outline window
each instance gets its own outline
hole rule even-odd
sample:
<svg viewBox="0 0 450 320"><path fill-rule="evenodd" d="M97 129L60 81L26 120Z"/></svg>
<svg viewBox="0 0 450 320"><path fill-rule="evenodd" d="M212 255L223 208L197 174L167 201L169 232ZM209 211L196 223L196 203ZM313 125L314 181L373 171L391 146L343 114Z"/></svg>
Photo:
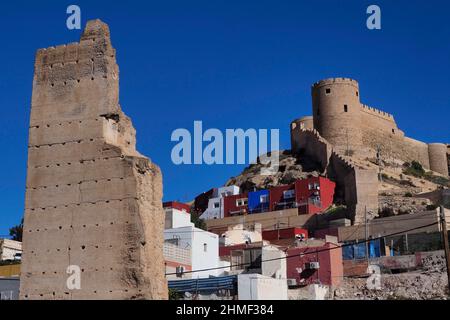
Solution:
<svg viewBox="0 0 450 320"><path fill-rule="evenodd" d="M269 198L267 194L265 195L261 195L260 198L260 203L267 203L269 202Z"/></svg>
<svg viewBox="0 0 450 320"><path fill-rule="evenodd" d="M344 112L348 112L348 105L344 105Z"/></svg>
<svg viewBox="0 0 450 320"><path fill-rule="evenodd" d="M326 94L330 94L331 93L331 89L329 88L326 89Z"/></svg>
<svg viewBox="0 0 450 320"><path fill-rule="evenodd" d="M219 202L215 202L214 204L214 208L219 208L220 207L220 203Z"/></svg>
<svg viewBox="0 0 450 320"><path fill-rule="evenodd" d="M247 205L247 199L245 198L240 198L242 199L237 199L236 202L236 206L238 206L238 207Z"/></svg>
<svg viewBox="0 0 450 320"><path fill-rule="evenodd" d="M283 192L283 198L285 199L294 198L295 194L295 190L286 190L284 191Z"/></svg>
<svg viewBox="0 0 450 320"><path fill-rule="evenodd" d="M205 243L204 242L203 247L204 252L207 252L207 243Z"/></svg>
<svg viewBox="0 0 450 320"><path fill-rule="evenodd" d="M358 97L359 96L359 92L357 90L356 92L356 96Z"/></svg>
<svg viewBox="0 0 450 320"><path fill-rule="evenodd" d="M392 129L392 133L395 134L395 129Z"/></svg>

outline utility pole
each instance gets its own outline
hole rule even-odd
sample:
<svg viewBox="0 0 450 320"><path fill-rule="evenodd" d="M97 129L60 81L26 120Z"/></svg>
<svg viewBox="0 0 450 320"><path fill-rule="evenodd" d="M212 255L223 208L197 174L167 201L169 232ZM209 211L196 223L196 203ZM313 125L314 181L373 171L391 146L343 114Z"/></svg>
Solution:
<svg viewBox="0 0 450 320"><path fill-rule="evenodd" d="M368 225L367 210L367 206L365 206L365 240L365 249L366 257L368 265L369 265L369 250L368 233Z"/></svg>
<svg viewBox="0 0 450 320"><path fill-rule="evenodd" d="M443 238L445 255L446 259L446 263L448 280L448 293L450 297L450 261L449 250L448 233L446 223L445 215L445 211L443 206L440 206L440 218L442 234Z"/></svg>

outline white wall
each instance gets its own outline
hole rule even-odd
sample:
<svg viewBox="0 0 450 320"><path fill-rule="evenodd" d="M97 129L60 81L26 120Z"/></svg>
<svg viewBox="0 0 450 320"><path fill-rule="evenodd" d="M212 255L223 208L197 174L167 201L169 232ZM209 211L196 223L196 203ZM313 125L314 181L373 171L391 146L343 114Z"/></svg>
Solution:
<svg viewBox="0 0 450 320"><path fill-rule="evenodd" d="M190 213L176 209L172 208L167 208L169 209L165 209L165 229L177 228L189 226L193 226L194 225L191 221L191 217Z"/></svg>
<svg viewBox="0 0 450 320"><path fill-rule="evenodd" d="M222 187L218 189L218 196L221 197L231 195L236 195L240 193L240 189L238 186L232 185L233 186Z"/></svg>
<svg viewBox="0 0 450 320"><path fill-rule="evenodd" d="M279 279L286 279L287 277L286 257L286 253L274 246L268 245L270 246L264 246L262 250L262 275ZM266 261L268 260L272 260L273 261ZM278 259L274 260L271 259Z"/></svg>
<svg viewBox="0 0 450 320"><path fill-rule="evenodd" d="M192 270L199 270L219 267L219 246L218 235L190 226L188 227L184 227L165 230L164 235L165 240L172 239L178 239L180 248L190 249L192 255L191 260ZM205 271L196 273L192 273L192 278L202 278L212 276L216 276L222 272L222 270L218 269L217 270ZM206 245L206 252L205 249L205 243Z"/></svg>
<svg viewBox="0 0 450 320"><path fill-rule="evenodd" d="M220 240L222 245L228 246L230 245L246 243L246 241L250 240L250 242L258 242L262 241L262 236L260 232L254 231L243 230L243 225L237 225L235 229L231 229L223 233Z"/></svg>
<svg viewBox="0 0 450 320"><path fill-rule="evenodd" d="M219 268L219 240L218 235L195 228L196 232L193 233L192 256L192 270L198 270L210 268ZM217 276L223 270L212 270L192 274L192 278L200 278L212 276ZM206 245L206 252L205 249L205 243Z"/></svg>
<svg viewBox="0 0 450 320"><path fill-rule="evenodd" d="M208 203L208 207L200 217L200 218L205 220L216 219L221 219L224 217L223 198L215 197L217 198L211 198ZM215 209L214 204L218 202L219 206L220 207L216 208Z"/></svg>
<svg viewBox="0 0 450 320"><path fill-rule="evenodd" d="M288 290L287 283L286 279L276 279L268 277L263 276L258 274L239 274L238 277L238 300L288 300Z"/></svg>
<svg viewBox="0 0 450 320"><path fill-rule="evenodd" d="M209 199L208 204L208 208L201 214L200 218L205 220L216 219L220 219L224 218L224 207L223 197L230 195L235 195L240 193L240 188L237 186L231 185L233 186L222 187L218 189L216 197ZM216 202L220 206L216 208L214 205Z"/></svg>

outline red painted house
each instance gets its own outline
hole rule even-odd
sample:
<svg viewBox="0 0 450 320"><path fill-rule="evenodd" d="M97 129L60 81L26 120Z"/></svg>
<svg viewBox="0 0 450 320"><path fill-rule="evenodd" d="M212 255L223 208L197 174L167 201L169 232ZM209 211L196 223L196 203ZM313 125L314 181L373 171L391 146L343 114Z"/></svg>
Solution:
<svg viewBox="0 0 450 320"><path fill-rule="evenodd" d="M276 230L266 230L262 232L262 239L265 240L269 241L285 239L301 239L306 240L308 237L308 230L300 228L294 227L292 228L287 228Z"/></svg>
<svg viewBox="0 0 450 320"><path fill-rule="evenodd" d="M314 247L308 246L287 248L287 279L295 279L297 284L301 286L312 284L321 284L325 285L338 286L341 282L343 278L343 269L342 250L339 245L331 243L325 243L321 246Z"/></svg>
<svg viewBox="0 0 450 320"><path fill-rule="evenodd" d="M335 184L333 181L323 177L311 177L307 179L299 180L290 185L275 187L270 190L270 207L271 211L298 207L299 214L316 214L314 213L322 212L332 205L334 196Z"/></svg>
<svg viewBox="0 0 450 320"><path fill-rule="evenodd" d="M269 190L269 199L270 203L269 205L270 211L273 211L281 209L293 208L296 207L295 184L285 185L274 187Z"/></svg>
<svg viewBox="0 0 450 320"><path fill-rule="evenodd" d="M243 194L233 195L225 197L224 198L224 217L230 217L230 216L246 214L248 211L248 197L247 192Z"/></svg>

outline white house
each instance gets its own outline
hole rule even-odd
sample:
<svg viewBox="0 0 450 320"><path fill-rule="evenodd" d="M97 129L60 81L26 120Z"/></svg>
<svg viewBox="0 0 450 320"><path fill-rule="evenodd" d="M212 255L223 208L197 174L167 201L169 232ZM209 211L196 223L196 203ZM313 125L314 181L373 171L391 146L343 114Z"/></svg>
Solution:
<svg viewBox="0 0 450 320"><path fill-rule="evenodd" d="M198 272L190 273L190 278L201 278L220 275L223 271L217 268L221 265L219 261L219 237L215 234L195 227L190 220L190 214L183 210L183 204L171 202L165 204L166 218L166 228L164 232L166 269L167 271L169 266L172 270L178 267L183 267L185 271L209 269L214 269ZM185 252L189 252L190 258L185 257ZM179 252L184 252L182 256ZM188 276L182 276L183 279Z"/></svg>
<svg viewBox="0 0 450 320"><path fill-rule="evenodd" d="M223 198L232 195L236 195L240 193L240 187L232 185L230 186L218 188L216 193L214 193L213 197L209 199L208 204L208 208L201 214L200 218L205 220L214 219L220 219L224 217L224 211Z"/></svg>
<svg viewBox="0 0 450 320"><path fill-rule="evenodd" d="M183 249L190 250L191 254L191 266L192 270L214 269L198 272L191 273L191 278L202 278L212 276L218 276L222 271L219 269L215 269L220 266L219 259L219 239L218 235L203 230L190 225L189 226L167 229L164 232L164 238L166 242L169 242Z"/></svg>

